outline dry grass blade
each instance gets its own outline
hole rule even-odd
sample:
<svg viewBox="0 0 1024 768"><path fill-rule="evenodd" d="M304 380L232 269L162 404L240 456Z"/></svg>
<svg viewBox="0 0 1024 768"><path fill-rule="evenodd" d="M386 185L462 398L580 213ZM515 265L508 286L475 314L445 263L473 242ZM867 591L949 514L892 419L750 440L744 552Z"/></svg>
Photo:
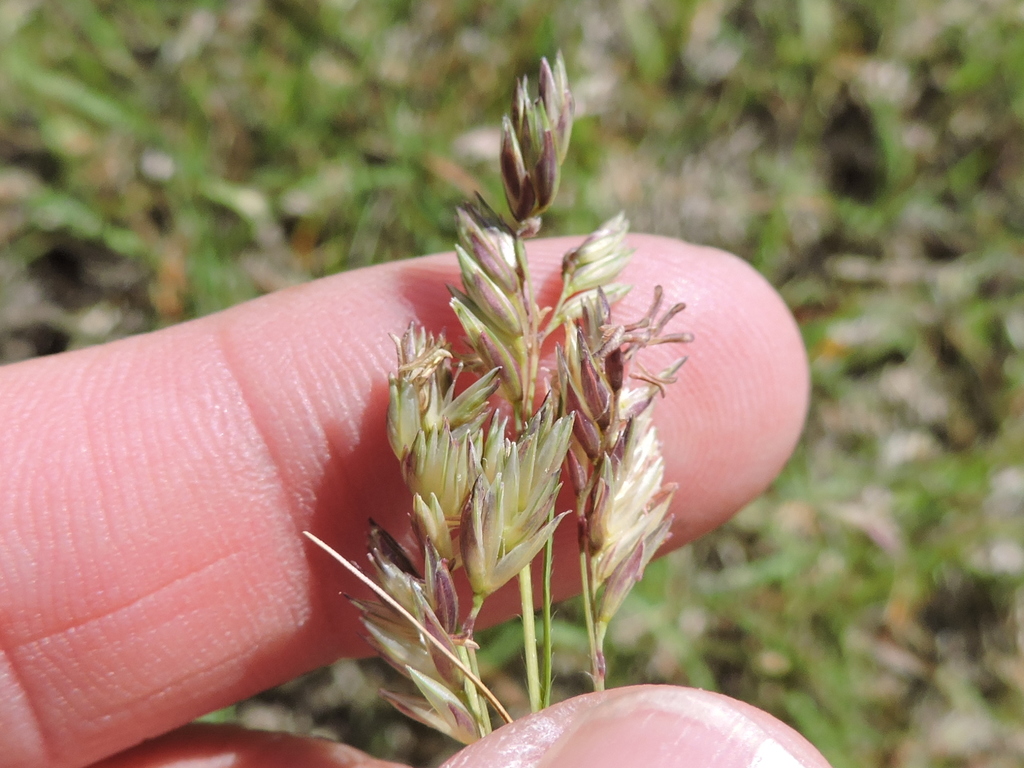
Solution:
<svg viewBox="0 0 1024 768"><path fill-rule="evenodd" d="M422 636L449 659L473 684L506 723L512 723L512 718L494 694L466 664L430 634L430 632L413 615L369 578L354 564L310 532L304 531L304 535L341 564L375 593L382 600L399 613L421 632Z"/></svg>

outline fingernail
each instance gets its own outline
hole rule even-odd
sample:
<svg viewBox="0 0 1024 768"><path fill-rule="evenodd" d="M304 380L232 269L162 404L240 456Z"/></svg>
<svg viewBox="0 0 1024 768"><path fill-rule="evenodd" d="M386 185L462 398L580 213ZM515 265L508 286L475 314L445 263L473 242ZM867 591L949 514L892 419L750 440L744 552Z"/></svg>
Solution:
<svg viewBox="0 0 1024 768"><path fill-rule="evenodd" d="M604 702L580 717L551 747L537 768L598 768L637 765L646 768L701 768L708 766L723 768L820 768L828 765L815 750L794 731L757 710L720 695L689 689L652 686Z"/></svg>

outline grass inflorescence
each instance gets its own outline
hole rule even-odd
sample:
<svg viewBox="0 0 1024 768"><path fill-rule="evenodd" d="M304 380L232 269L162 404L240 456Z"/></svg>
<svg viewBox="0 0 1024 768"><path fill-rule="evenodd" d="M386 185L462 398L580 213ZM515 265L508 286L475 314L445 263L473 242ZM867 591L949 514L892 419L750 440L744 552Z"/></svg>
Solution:
<svg viewBox="0 0 1024 768"><path fill-rule="evenodd" d="M561 54L553 66L541 61L538 98L530 98L527 79L517 82L510 115L503 119L500 166L511 222L507 222L481 199L457 211L461 288L450 287L452 307L463 331L464 351L415 324L395 338L399 367L391 377L387 435L414 498L410 518L419 551L407 553L395 538L372 522L369 543L372 580L339 555L332 553L375 592L379 601L355 600L372 648L413 683L418 694L383 693L399 711L469 744L492 730L488 704L507 722L509 714L480 680L474 629L485 600L514 580L520 588L527 692L532 712L551 704L553 536L568 517L576 524L591 677L596 690L605 688L606 664L603 648L607 626L669 532L673 486L663 483L663 462L651 415L656 394L672 381L683 360L654 374L633 363L636 353L650 344L690 341L688 334L665 334L666 324L685 307L680 303L663 310L659 287L647 315L627 325L613 322L610 303L628 289L614 281L629 260L625 216L615 216L562 257L560 296L553 307L539 307L530 276L524 241L540 232L543 214L554 200L572 129L574 104ZM541 357L546 340L559 334L554 375L542 374ZM539 630L535 614L533 563L540 558L543 580ZM461 572L468 583L472 604L461 607L455 582ZM557 508L565 474L574 500L570 509Z"/></svg>

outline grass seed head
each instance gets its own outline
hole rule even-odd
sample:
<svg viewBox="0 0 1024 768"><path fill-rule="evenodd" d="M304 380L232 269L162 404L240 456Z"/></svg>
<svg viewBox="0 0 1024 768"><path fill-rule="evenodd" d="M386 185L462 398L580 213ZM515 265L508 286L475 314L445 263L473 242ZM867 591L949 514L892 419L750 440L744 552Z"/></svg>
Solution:
<svg viewBox="0 0 1024 768"><path fill-rule="evenodd" d="M668 534L671 488L663 486L664 464L650 414L655 394L672 380L678 365L653 375L632 359L645 346L684 339L663 331L681 304L662 313L660 288L644 318L627 325L612 323L611 306L629 287L613 283L631 257L624 240L629 226L623 214L608 220L562 259L562 293L554 308L538 308L529 277L524 241L540 230L540 216L554 200L572 128L574 104L561 54L554 65L541 61L537 99L531 99L526 78L517 81L510 114L503 119L500 159L503 187L515 224L509 225L482 200L459 207L456 216L461 287L450 287L452 309L461 326L468 352L455 354L445 338L412 325L397 339L398 369L389 379L388 437L412 496L411 523L423 556L411 559L395 539L373 524L369 548L376 579L372 580L335 552L335 556L377 593L382 602L356 600L371 646L414 684L420 696L388 692L383 695L402 712L466 743L490 732L490 723L481 694L507 722L508 713L465 662L474 657L473 626L484 599L519 575L522 600L531 706L540 707L530 568L568 512L556 510L564 465L575 497L585 576L594 680L603 681L605 662L600 646L606 625ZM557 347L554 380L544 374L540 357L549 333L564 327L564 344ZM456 579L461 568L473 594L472 609L461 618ZM477 377L467 385L458 381L464 369Z"/></svg>

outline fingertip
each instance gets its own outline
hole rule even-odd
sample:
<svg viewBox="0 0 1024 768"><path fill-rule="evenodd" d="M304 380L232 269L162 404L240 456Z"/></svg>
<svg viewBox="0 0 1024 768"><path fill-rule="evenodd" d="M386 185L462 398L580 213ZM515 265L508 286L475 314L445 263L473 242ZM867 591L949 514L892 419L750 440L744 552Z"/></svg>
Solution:
<svg viewBox="0 0 1024 768"><path fill-rule="evenodd" d="M508 756L516 755L516 768L610 768L625 765L643 765L647 768L679 768L696 765L713 765L717 768L828 768L828 763L815 748L792 729L766 713L722 695L699 690L666 686L638 686L579 697L508 725L453 757L443 768L480 768L497 764L508 765Z"/></svg>

